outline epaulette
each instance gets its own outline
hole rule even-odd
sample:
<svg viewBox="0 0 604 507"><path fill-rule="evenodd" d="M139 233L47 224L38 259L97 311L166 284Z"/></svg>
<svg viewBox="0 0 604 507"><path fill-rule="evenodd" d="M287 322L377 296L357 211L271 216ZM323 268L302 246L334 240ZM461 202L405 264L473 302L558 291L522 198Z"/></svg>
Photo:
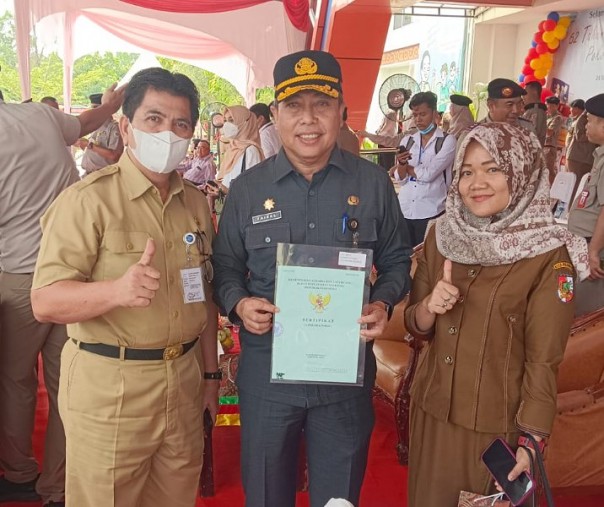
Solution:
<svg viewBox="0 0 604 507"><path fill-rule="evenodd" d="M74 185L80 188L84 188L92 184L102 178L108 177L114 174L117 174L120 170L119 166L116 164L107 166L99 170L93 172L87 175L81 180Z"/></svg>

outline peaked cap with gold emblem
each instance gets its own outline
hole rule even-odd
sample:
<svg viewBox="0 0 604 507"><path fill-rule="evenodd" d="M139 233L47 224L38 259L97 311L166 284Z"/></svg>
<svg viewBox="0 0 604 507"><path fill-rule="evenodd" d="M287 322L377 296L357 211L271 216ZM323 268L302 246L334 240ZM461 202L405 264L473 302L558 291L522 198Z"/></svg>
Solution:
<svg viewBox="0 0 604 507"><path fill-rule="evenodd" d="M487 92L488 90L488 98L493 99L505 99L514 98L526 95L526 90L512 80L503 78L496 78L488 83Z"/></svg>
<svg viewBox="0 0 604 507"><path fill-rule="evenodd" d="M279 102L301 91L313 90L337 99L342 93L342 76L340 66L334 56L327 52L312 50L307 50L287 55L279 59L275 65L273 73L274 77L275 99Z"/></svg>

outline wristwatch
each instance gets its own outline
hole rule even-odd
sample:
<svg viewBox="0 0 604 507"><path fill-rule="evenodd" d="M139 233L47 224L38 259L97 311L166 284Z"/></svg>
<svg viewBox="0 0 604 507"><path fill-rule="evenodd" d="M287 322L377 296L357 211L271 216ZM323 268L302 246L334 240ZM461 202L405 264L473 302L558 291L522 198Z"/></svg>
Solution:
<svg viewBox="0 0 604 507"><path fill-rule="evenodd" d="M380 303L384 305L383 308L386 311L388 316L388 321L391 318L393 311L392 305L380 300L376 301L373 302L375 303Z"/></svg>
<svg viewBox="0 0 604 507"><path fill-rule="evenodd" d="M533 441L526 436L520 436L518 439L518 446L527 447L532 449L535 450L534 446ZM545 440L540 440L542 441L537 442L539 452L543 455L544 449L545 451L546 441Z"/></svg>
<svg viewBox="0 0 604 507"><path fill-rule="evenodd" d="M204 380L222 380L222 371L219 370L215 372L205 372L204 375Z"/></svg>

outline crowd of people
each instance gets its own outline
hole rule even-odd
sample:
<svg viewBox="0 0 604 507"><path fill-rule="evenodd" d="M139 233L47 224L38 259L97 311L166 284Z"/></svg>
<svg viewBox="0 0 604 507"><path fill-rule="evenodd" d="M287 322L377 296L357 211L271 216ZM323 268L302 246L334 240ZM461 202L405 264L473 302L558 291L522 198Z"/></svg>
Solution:
<svg viewBox="0 0 604 507"><path fill-rule="evenodd" d="M192 139L199 117L199 92L188 77L155 67L137 72L126 86L90 96L91 108L76 117L61 113L51 96L44 103L0 104L0 368L0 502L41 500L48 507L194 506L202 463L204 410L215 419L218 407L217 315L240 325L241 352L237 380L240 401L242 481L248 507L294 507L300 439L306 442L311 507L322 507L336 497L358 506L374 421L372 396L376 367L371 343L382 334L395 306L410 294L403 322L394 323L426 343L412 387L409 507L455 506L461 489L489 496L497 487L479 457L493 439L502 438L517 451L510 481L530 468L531 456L548 441L556 409L556 376L574 315L604 307L604 94L571 103L572 125L567 137L566 166L586 183L577 186L567 225L554 220L549 188L559 168L560 102L554 96L542 104L538 82L523 87L502 77L488 83L487 118L475 123L468 96L452 95L449 124L442 129L436 94L421 91L408 99L412 115L401 129L395 115L388 115L376 135L349 128L340 64L329 52L304 51L284 56L274 65L274 103L227 107L220 130L221 152L218 167L208 139ZM374 277L368 302L357 317L365 356L365 369L359 386L270 382L277 247L279 243L373 250ZM31 450L40 353L50 402L42 472ZM358 156L362 136L397 150L383 153L378 166ZM80 180L69 146L84 149ZM225 199L218 226L212 214L217 199ZM413 281L410 276L413 248L421 244Z"/></svg>

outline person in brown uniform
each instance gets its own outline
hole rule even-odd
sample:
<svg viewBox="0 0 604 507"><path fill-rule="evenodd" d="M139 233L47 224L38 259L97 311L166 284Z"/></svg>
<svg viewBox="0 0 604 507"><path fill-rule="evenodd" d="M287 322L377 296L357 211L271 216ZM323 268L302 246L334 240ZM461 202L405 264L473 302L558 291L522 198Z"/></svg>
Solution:
<svg viewBox="0 0 604 507"><path fill-rule="evenodd" d="M522 117L532 123L535 132L542 146L544 145L546 137L547 123L547 108L545 104L543 104L541 99L542 93L542 85L537 81L530 81L525 87L526 95L523 96L524 110Z"/></svg>
<svg viewBox="0 0 604 507"><path fill-rule="evenodd" d="M573 284L577 275L587 277L587 247L584 239L555 224L549 205L548 176L537 137L520 128L503 123L478 125L464 138L456 162L456 175L447 198L446 212L429 231L418 265L405 317L406 328L418 339L426 340L412 387L410 452L409 461L409 507L439 507L456 505L460 489L485 494L495 493L495 484L480 459L481 454L494 438L501 437L514 447L523 432L531 433L537 441L543 441L550 433L556 410L556 378L558 365L562 359L573 316ZM522 449L516 452L517 465L511 473L510 480L529 467L528 452Z"/></svg>
<svg viewBox="0 0 604 507"><path fill-rule="evenodd" d="M213 228L207 203L199 189L181 179L175 168L184 157L198 117L200 95L189 77L150 67L135 74L125 90L120 129L126 149L118 163L97 171L62 193L42 218L43 237L33 281L32 306L36 319L67 324L68 340L62 352L59 391L59 408L65 428L67 448L66 501L67 507L193 507L203 458L202 417L206 406L214 416L217 408L217 310L212 302L210 257Z"/></svg>
<svg viewBox="0 0 604 507"><path fill-rule="evenodd" d="M588 179L584 187L575 198L568 217L568 227L570 231L586 238L588 243L590 275L589 279L580 284L577 289L576 315L581 315L604 307L604 92L586 100L587 121L586 132L589 141L597 145L594 155L594 162Z"/></svg>
<svg viewBox="0 0 604 507"><path fill-rule="evenodd" d="M572 124L568 131L566 141L566 161L567 169L576 175L576 180L572 195L575 196L582 177L591 171L594 159L594 151L598 146L588 140L586 129L587 125L587 114L585 111L585 101L581 99L577 99L570 103L571 110Z"/></svg>
<svg viewBox="0 0 604 507"><path fill-rule="evenodd" d="M564 119L558 110L560 99L554 95L546 99L547 113L547 124L546 135L543 149L546 165L549 171L550 183L552 183L558 171L557 159L558 151L558 142Z"/></svg>

